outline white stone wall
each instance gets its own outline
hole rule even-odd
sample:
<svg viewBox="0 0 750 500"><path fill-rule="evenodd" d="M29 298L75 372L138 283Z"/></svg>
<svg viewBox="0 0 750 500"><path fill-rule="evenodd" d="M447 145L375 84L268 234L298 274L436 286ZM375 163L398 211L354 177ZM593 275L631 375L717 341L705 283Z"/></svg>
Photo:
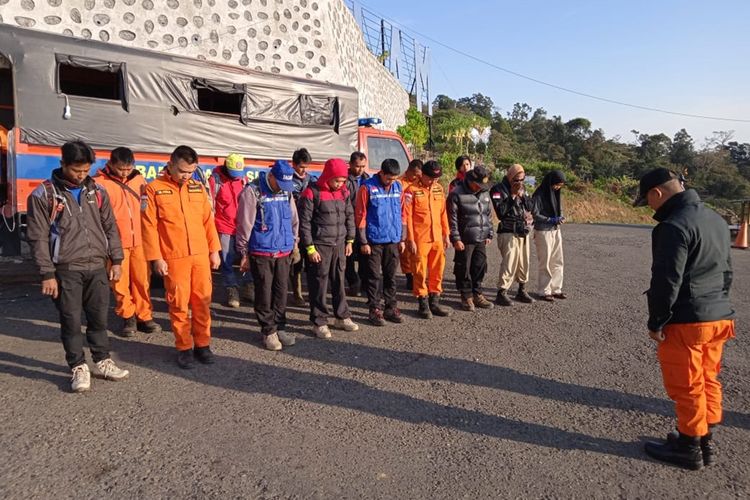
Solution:
<svg viewBox="0 0 750 500"><path fill-rule="evenodd" d="M383 119L385 128L393 129L404 122L404 115L409 103L407 94L400 85L367 49L356 21L342 0L0 0L0 22L57 33L237 65L267 72L310 78L355 87L359 90L359 116L377 116Z"/></svg>

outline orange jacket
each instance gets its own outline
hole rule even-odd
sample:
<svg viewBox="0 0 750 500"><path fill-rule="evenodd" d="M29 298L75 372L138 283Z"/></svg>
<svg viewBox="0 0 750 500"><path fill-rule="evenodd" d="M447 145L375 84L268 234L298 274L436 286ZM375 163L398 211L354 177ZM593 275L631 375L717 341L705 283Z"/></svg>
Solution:
<svg viewBox="0 0 750 500"><path fill-rule="evenodd" d="M220 243L214 220L210 201L203 185L191 179L180 186L168 176L163 175L151 182L146 189L146 201L142 215L144 252L147 260L172 259L220 251Z"/></svg>
<svg viewBox="0 0 750 500"><path fill-rule="evenodd" d="M424 187L419 181L405 188L402 207L402 216L407 235L407 241L414 241L418 243L424 243L442 241L449 235L449 229L444 191L441 185L436 182L430 187Z"/></svg>
<svg viewBox="0 0 750 500"><path fill-rule="evenodd" d="M100 169L93 179L107 191L124 250L142 245L141 218L141 199L145 192L146 182L143 176L136 169L123 183L120 178L112 175L105 169Z"/></svg>

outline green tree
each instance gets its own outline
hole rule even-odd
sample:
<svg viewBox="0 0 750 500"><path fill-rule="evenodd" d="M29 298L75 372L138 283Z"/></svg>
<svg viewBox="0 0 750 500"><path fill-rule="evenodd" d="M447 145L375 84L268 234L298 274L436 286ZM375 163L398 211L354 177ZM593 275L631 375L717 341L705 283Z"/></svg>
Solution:
<svg viewBox="0 0 750 500"><path fill-rule="evenodd" d="M464 97L459 99L456 103L457 107L466 109L477 115L491 121L494 108L494 104L492 99L480 93L476 93L469 97Z"/></svg>
<svg viewBox="0 0 750 500"><path fill-rule="evenodd" d="M407 110L406 117L406 123L402 126L397 127L397 131L404 141L412 145L416 153L420 152L427 141L429 134L427 121L423 114L415 107L411 107Z"/></svg>
<svg viewBox="0 0 750 500"><path fill-rule="evenodd" d="M433 104L434 109L439 110L447 110L456 108L456 101L446 95L440 94L434 99Z"/></svg>

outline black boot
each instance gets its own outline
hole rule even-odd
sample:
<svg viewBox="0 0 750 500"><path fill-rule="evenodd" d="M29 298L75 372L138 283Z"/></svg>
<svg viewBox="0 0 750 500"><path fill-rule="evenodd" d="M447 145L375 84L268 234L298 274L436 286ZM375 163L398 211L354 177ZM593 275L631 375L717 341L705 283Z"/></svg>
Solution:
<svg viewBox="0 0 750 500"><path fill-rule="evenodd" d="M440 294L434 293L429 295L429 309L435 316L446 317L451 315L452 311L450 308L440 305Z"/></svg>
<svg viewBox="0 0 750 500"><path fill-rule="evenodd" d="M529 304L534 302L534 299L526 292L525 287L525 283L519 283L518 290L516 296L516 300L525 303Z"/></svg>
<svg viewBox="0 0 750 500"><path fill-rule="evenodd" d="M506 306L510 307L514 304L512 302L507 295L507 290L503 289L499 289L496 298L495 303L500 306Z"/></svg>
<svg viewBox="0 0 750 500"><path fill-rule="evenodd" d="M409 273L405 274L405 278L406 276L405 289L407 291L412 291L413 289L413 275L414 274Z"/></svg>
<svg viewBox="0 0 750 500"><path fill-rule="evenodd" d="M699 470L704 466L703 461L700 438L685 435L680 433L677 438L672 440L668 439L665 443L647 442L644 447L646 454L655 459L682 467L691 470Z"/></svg>
<svg viewBox="0 0 750 500"><path fill-rule="evenodd" d="M709 432L707 435L700 437L700 445L703 463L705 467L711 465L715 462L715 458L717 454L717 450L713 439L711 430L713 426L709 426ZM679 437L679 432L675 430L667 434L667 441L676 441Z"/></svg>
<svg viewBox="0 0 750 500"><path fill-rule="evenodd" d="M137 319L135 315L131 316L133 317L123 319L123 326L122 330L118 334L119 336L127 338L132 337L135 335L137 328Z"/></svg>
<svg viewBox="0 0 750 500"><path fill-rule="evenodd" d="M418 297L418 301L419 307L418 312L419 316L425 319L430 319L434 316L429 305L428 306L428 301L427 297Z"/></svg>

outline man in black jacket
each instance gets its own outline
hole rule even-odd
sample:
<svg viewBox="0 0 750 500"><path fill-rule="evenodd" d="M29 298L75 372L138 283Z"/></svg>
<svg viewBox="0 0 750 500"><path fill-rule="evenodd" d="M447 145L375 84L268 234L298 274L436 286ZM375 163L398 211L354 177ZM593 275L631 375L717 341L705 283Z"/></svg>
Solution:
<svg viewBox="0 0 750 500"><path fill-rule="evenodd" d="M360 296L362 293L362 287L367 283L367 257L362 255L360 250L361 244L355 240L352 253L346 257L346 268L345 275L346 279L347 295L354 296ZM348 200L354 210L356 194L363 182L371 177L366 171L367 165L367 158L365 154L356 150L350 156L348 175L346 182L346 187L349 194Z"/></svg>
<svg viewBox="0 0 750 500"><path fill-rule="evenodd" d="M487 271L486 246L490 244L494 234L492 225L490 199L488 191L489 173L484 166L479 165L467 172L464 178L448 195L447 207L450 231L450 240L454 247L454 272L457 288L461 294L463 310L474 311L476 307L490 309L494 305L485 298L482 292L482 282Z"/></svg>
<svg viewBox="0 0 750 500"><path fill-rule="evenodd" d="M677 431L669 434L665 443L647 442L645 452L653 458L695 470L712 463L716 455L712 440L712 430L722 420L722 391L718 378L724 342L734 336L734 313L729 298L732 275L730 256L730 237L727 224L717 213L705 207L694 190L685 190L678 176L667 169L659 168L646 173L640 180L640 195L634 204L650 206L655 212L654 218L660 223L652 231L652 250L653 258L651 284L647 293L649 314L648 325L649 336L658 343L658 354L665 387L670 398L674 400L677 417Z"/></svg>
<svg viewBox="0 0 750 500"><path fill-rule="evenodd" d="M42 279L42 293L52 298L60 314L61 336L67 361L72 371L71 388L73 392L87 391L90 387L90 373L83 349L83 336L81 332L81 315L85 310L87 321L86 337L95 365L95 376L111 380L120 380L128 377L129 371L118 368L110 357L107 330L107 318L110 294L109 282L119 280L124 256L118 231L107 193L88 175L95 158L93 150L81 140L63 144L61 167L53 171L51 177L35 189L28 198L28 238L34 258Z"/></svg>

